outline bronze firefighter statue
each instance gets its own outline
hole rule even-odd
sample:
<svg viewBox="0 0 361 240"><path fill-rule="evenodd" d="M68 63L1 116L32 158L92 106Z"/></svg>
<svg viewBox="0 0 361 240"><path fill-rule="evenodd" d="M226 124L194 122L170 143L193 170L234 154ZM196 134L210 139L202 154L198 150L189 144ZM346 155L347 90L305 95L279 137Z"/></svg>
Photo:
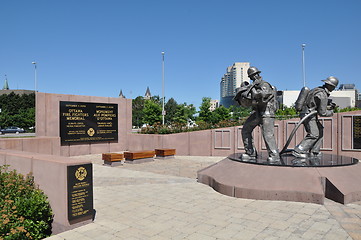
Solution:
<svg viewBox="0 0 361 240"><path fill-rule="evenodd" d="M262 79L260 75L261 72L255 67L250 67L247 72L249 77L254 83L243 82L237 94L234 99L236 101L242 106L247 107L252 107L252 113L243 125L242 133L242 137L245 149L245 153L241 155L243 160L256 159L257 157L257 152L254 145L254 141L252 135L253 130L257 126L261 126L262 133L269 156L268 161L280 161L279 152L276 143L274 133L275 112L278 108L278 104L276 98L276 89L270 84Z"/></svg>
<svg viewBox="0 0 361 240"><path fill-rule="evenodd" d="M334 109L336 105L328 98L330 94L337 86L339 81L336 77L331 76L324 80L323 79L324 85L310 90L306 86L302 89L298 98L295 104L296 110L300 111L300 117L303 124L307 133L305 137L295 148L292 153L295 157L300 158L306 158L309 156L320 156L320 148L322 143L323 137L323 127L318 118L318 115L328 117L333 115Z"/></svg>

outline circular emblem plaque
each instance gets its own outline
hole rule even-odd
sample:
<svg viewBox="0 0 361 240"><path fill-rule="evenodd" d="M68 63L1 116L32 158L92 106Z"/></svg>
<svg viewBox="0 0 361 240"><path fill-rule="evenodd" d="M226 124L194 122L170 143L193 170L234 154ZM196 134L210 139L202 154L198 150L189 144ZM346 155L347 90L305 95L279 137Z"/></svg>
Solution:
<svg viewBox="0 0 361 240"><path fill-rule="evenodd" d="M93 136L95 133L94 129L93 128L89 128L87 132L89 136Z"/></svg>
<svg viewBox="0 0 361 240"><path fill-rule="evenodd" d="M81 181L85 179L87 175L87 172L85 168L84 167L79 167L76 171L75 173L75 177L80 181Z"/></svg>

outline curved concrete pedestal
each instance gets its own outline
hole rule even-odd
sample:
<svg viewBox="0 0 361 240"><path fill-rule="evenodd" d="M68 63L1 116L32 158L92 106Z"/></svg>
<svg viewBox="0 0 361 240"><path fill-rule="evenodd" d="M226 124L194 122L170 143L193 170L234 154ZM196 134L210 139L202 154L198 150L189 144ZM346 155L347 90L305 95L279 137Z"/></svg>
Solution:
<svg viewBox="0 0 361 240"><path fill-rule="evenodd" d="M262 165L239 162L227 158L219 162L199 171L198 172L198 182L206 184L222 194L235 197L262 200L280 200L323 204L325 197L334 201L345 204L357 201L361 201L361 164L333 167L288 167L277 165Z"/></svg>

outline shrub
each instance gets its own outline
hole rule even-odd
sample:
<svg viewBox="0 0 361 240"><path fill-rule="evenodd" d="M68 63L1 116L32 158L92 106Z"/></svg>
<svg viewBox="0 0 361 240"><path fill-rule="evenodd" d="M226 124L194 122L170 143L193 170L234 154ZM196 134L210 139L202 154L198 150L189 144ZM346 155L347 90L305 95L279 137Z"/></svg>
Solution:
<svg viewBox="0 0 361 240"><path fill-rule="evenodd" d="M51 224L53 220L52 210L46 196L39 188L35 186L33 175L28 175L25 177L22 175L17 173L16 170L8 171L6 166L0 166L0 204L1 208L0 213L0 240L25 239L42 239L51 235Z"/></svg>
<svg viewBox="0 0 361 240"><path fill-rule="evenodd" d="M340 110L338 106L337 105L335 110L336 114L338 112L346 112L357 111L361 110L361 108L355 107L348 107L341 109Z"/></svg>
<svg viewBox="0 0 361 240"><path fill-rule="evenodd" d="M154 125L141 128L141 134L168 134L184 132L198 131L203 130L228 127L239 126L243 124L245 120L245 117L237 121L227 120L220 121L220 122L216 124L208 123L202 120L196 121L196 126L192 127L188 127L185 123L173 123L172 125L164 126L163 125L159 123L155 123Z"/></svg>

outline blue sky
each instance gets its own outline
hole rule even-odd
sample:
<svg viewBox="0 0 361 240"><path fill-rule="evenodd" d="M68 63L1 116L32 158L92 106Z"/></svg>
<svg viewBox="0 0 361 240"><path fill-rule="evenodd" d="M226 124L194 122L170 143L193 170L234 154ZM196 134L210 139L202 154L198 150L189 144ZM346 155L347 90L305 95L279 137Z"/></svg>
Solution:
<svg viewBox="0 0 361 240"><path fill-rule="evenodd" d="M117 97L121 89L127 98L134 98L145 93L148 85L153 95L162 95L162 59L161 52L165 50L165 94L166 100L172 97L179 103L185 102L199 106L203 97L219 98L219 82L227 67L236 62L247 61L261 70L264 78L281 90L296 90L303 87L301 43L306 43L305 53L306 79L308 87L313 87L323 84L319 81L331 75L338 77L341 83L354 83L361 90L360 70L361 66L361 0L355 0L291 0L255 0L251 1L235 0L89 0L64 0L60 1L38 0L2 0L0 4L0 81L3 85L6 73L11 89L34 89L34 66L30 62L37 61L38 90L42 92L68 94Z"/></svg>

